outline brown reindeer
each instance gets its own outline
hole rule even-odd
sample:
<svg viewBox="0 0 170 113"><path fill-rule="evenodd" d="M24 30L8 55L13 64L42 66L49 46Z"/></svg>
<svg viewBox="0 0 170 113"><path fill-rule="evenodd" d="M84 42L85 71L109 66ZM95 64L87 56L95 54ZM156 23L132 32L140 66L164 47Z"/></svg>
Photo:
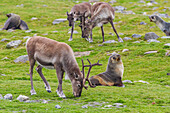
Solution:
<svg viewBox="0 0 170 113"><path fill-rule="evenodd" d="M47 38L36 36L29 39L28 40L26 46L27 51L29 59L30 67L29 71L30 71L31 91L30 90L31 94L32 95L36 94L35 90L34 90L32 77L33 75L33 70L36 60L38 64L38 65L36 69L43 81L44 81L46 90L51 93L51 89L49 84L42 73L42 69L43 67L51 69L55 69L56 71L59 84L58 85L57 91L56 91L59 96L59 97L66 98L62 90L62 81L64 72L66 72L70 79L72 84L73 91L73 95L76 97L80 97L82 92L82 88L85 87L83 83L84 76L81 72L75 59L73 51L70 46L65 43L55 41Z"/></svg>
<svg viewBox="0 0 170 113"><path fill-rule="evenodd" d="M90 87L95 88L93 87L100 86L113 86L124 87L124 83L123 85L122 81L124 69L123 63L121 59L121 56L119 54L115 53L113 53L110 57L108 61L108 63L106 71L97 75L93 76L89 79L88 78L89 74L87 76L85 80L87 80L89 83ZM89 66L90 67L92 67L91 62ZM89 73L91 72L87 72Z"/></svg>
<svg viewBox="0 0 170 113"><path fill-rule="evenodd" d="M75 21L82 21L80 19L82 14L84 14L84 16L87 20L88 17L91 17L92 13L91 15L91 4L87 2L82 3L78 4L77 4L73 6L69 14L67 11L67 19L69 22L69 26L71 27L72 25L71 34L71 35L68 41L72 41L72 37L74 29L74 25Z"/></svg>
<svg viewBox="0 0 170 113"><path fill-rule="evenodd" d="M97 26L101 27L102 35L103 39L103 43L105 41L104 39L104 35L103 24L107 24L109 22L112 26L112 27L118 38L119 43L120 42L123 42L123 40L121 39L117 33L117 32L113 24L114 16L115 18L114 13L114 9L107 3L101 2L97 2L99 3L95 3L92 7L92 12L93 14L91 18L85 21L85 19L83 19L84 17L84 15L82 15L82 32L83 34L82 33L83 38L88 38L90 34L91 39L90 37L89 42L93 42L92 35L92 29Z"/></svg>

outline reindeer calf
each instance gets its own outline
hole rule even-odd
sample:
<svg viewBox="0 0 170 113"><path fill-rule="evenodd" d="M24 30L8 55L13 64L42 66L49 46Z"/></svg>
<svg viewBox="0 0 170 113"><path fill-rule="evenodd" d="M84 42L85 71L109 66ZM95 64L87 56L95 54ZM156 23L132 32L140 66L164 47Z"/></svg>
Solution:
<svg viewBox="0 0 170 113"><path fill-rule="evenodd" d="M67 19L69 22L69 26L71 27L72 25L71 34L71 35L68 41L72 41L72 37L74 29L74 23L75 21L79 21L80 20L81 22L80 18L81 20L81 15L84 14L86 19L89 17L91 17L92 13L91 15L91 4L87 2L82 3L78 4L77 4L73 6L69 14L67 11Z"/></svg>
<svg viewBox="0 0 170 113"><path fill-rule="evenodd" d="M59 82L57 91L56 91L59 96L59 97L66 98L62 90L62 81L64 72L66 72L70 79L72 84L73 92L74 96L76 97L80 97L81 95L82 89L84 85L83 82L84 77L83 76L79 68L75 58L74 55L73 51L71 47L65 43L55 41L47 38L36 36L27 40L27 42L26 47L29 59L30 67L29 71L30 71L31 91L31 95L36 94L35 90L34 90L32 77L33 75L33 68L37 60L38 65L36 69L38 73L44 82L45 83L45 87L48 92L51 92L51 89L49 84L42 73L42 68L44 67L56 70L58 81Z"/></svg>

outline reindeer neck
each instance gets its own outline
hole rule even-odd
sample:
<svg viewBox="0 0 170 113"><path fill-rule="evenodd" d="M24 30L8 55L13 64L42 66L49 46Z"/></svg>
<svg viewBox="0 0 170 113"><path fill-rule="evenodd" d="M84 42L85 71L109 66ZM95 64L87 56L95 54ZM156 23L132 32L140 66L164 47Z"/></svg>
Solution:
<svg viewBox="0 0 170 113"><path fill-rule="evenodd" d="M97 17L99 16L95 15L91 18L92 26L92 28L96 27L98 24L99 23L101 22L101 19Z"/></svg>

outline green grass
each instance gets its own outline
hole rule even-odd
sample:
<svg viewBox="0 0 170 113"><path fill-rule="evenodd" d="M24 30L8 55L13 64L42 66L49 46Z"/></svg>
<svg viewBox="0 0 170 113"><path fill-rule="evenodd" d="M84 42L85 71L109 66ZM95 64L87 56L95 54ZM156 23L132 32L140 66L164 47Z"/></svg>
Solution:
<svg viewBox="0 0 170 113"><path fill-rule="evenodd" d="M108 113L112 112L117 113L121 113L125 112L130 113L170 113L170 76L166 75L170 70L170 57L165 56L166 51L170 49L169 47L163 45L170 42L170 39L157 39L162 43L153 43L149 44L143 39L146 32L154 32L160 37L165 35L155 24L150 22L148 16L142 15L143 11L150 15L157 11L160 13L166 13L170 15L169 10L163 11L164 7L170 7L169 2L164 4L164 0L155 0L160 4L151 6L143 6L143 4L138 3L138 0L116 0L118 1L111 6L123 6L127 8L127 11L131 10L137 14L135 15L128 15L119 13L115 13L115 18L114 22L118 22L115 26L118 33L123 33L122 38L127 37L131 37L133 40L125 41L123 43L109 44L103 44L103 46L97 46L102 44L102 36L100 28L97 27L93 29L93 43L90 43L81 38L81 32L77 22L75 29L80 33L76 34L73 34L73 41L69 42L68 40L70 36L68 33L69 29L68 22L52 25L53 20L60 18L66 18L66 12L70 10L76 3L72 1L56 0L1 0L0 7L0 28L2 28L7 18L4 14L11 13L15 13L21 16L21 19L27 22L28 26L33 31L30 33L25 33L25 31L15 30L14 32L0 31L0 40L6 38L10 40L7 42L2 42L0 41L0 74L4 74L7 76L0 76L0 94L5 95L9 93L13 95L13 101L5 100L0 100L0 112L5 113L16 111L21 112L24 110L29 113L42 113L46 112L50 113L57 112L86 112L90 113L99 112ZM125 67L123 80L129 80L133 81L133 84L125 83L125 88L103 86L94 88L90 88L87 90L83 89L82 96L78 98L75 98L72 93L72 87L70 81L66 80L63 80L63 90L67 98L63 99L59 98L55 91L57 88L58 83L55 70L43 69L43 73L51 85L52 93L48 93L44 88L44 84L35 69L33 78L34 82L34 85L37 95L30 96L30 89L31 89L29 73L29 62L23 63L15 63L14 60L21 55L27 55L25 45L21 44L18 48L6 49L6 45L9 41L18 40L22 40L22 44L26 42L25 36L32 36L35 34L46 37L69 44L72 48L74 52L83 51L92 51L89 56L83 56L80 58L76 58L79 65L81 68L81 59L90 59L94 64L98 60L104 65L93 67L90 76L98 74L105 71L109 57L107 54L117 51L121 55ZM40 102L36 103L29 103L19 102L16 98L20 95L25 95L31 98L29 100L39 100L41 99L50 100L48 104L45 104ZM118 40L110 25L104 25L105 36L105 40ZM82 106L90 102L109 102L97 107L89 107L83 110ZM111 105L115 103L122 103L128 107L121 108L101 109L106 105ZM144 53L155 49L159 53L144 55ZM142 35L143 36L139 39L132 38L133 33ZM149 84L134 82L135 81L141 80L149 82ZM54 105L61 105L62 109L56 109ZM122 53L122 49L129 49L129 52ZM38 20L31 20L32 16L38 18ZM148 25L139 25L140 22L144 22ZM24 7L15 7L19 5L24 3ZM168 18L163 18L166 22L170 21ZM152 7L160 7L153 11ZM108 35L111 31L115 36ZM141 43L132 43L135 41L141 41ZM10 59L1 60L5 57ZM45 32L49 35L44 36ZM109 2L109 0L105 0L105 2ZM47 5L47 7L43 7L43 5ZM59 31L56 33L51 31ZM155 101L155 105L151 103ZM86 60L85 63L89 63Z"/></svg>

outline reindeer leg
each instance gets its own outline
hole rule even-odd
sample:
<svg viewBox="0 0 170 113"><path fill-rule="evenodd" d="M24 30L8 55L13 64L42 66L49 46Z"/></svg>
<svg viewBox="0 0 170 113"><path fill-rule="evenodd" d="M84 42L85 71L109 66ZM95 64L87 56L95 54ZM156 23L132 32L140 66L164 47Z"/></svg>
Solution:
<svg viewBox="0 0 170 113"><path fill-rule="evenodd" d="M103 26L101 26L102 35L103 39L103 42L105 42L104 39L104 33Z"/></svg>
<svg viewBox="0 0 170 113"><path fill-rule="evenodd" d="M68 41L72 41L72 37L74 29L74 21L72 27L71 31L71 35Z"/></svg>
<svg viewBox="0 0 170 113"><path fill-rule="evenodd" d="M59 84L58 85L57 91L56 91L59 96L59 97L66 98L66 97L62 90L62 82L64 71L60 70L62 69L57 66L55 66L56 71Z"/></svg>
<svg viewBox="0 0 170 113"><path fill-rule="evenodd" d="M33 86L33 79L32 81L33 73L33 69L35 64L35 60L33 59L29 59L30 65L30 69L29 70L30 74L31 88L31 92L30 90L31 95L35 95L36 93Z"/></svg>
<svg viewBox="0 0 170 113"><path fill-rule="evenodd" d="M48 93L49 92L50 94L51 90L50 85L49 84L44 76L42 72L42 68L44 68L42 66L38 65L36 69L36 70L44 82L45 86L45 87Z"/></svg>
<svg viewBox="0 0 170 113"><path fill-rule="evenodd" d="M90 33L90 37L89 41L90 43L93 42L92 35L92 29Z"/></svg>
<svg viewBox="0 0 170 113"><path fill-rule="evenodd" d="M113 21L111 19L110 23L112 26L112 27L118 38L119 43L120 42L124 42L123 41L119 36L117 33L117 32L113 24Z"/></svg>

